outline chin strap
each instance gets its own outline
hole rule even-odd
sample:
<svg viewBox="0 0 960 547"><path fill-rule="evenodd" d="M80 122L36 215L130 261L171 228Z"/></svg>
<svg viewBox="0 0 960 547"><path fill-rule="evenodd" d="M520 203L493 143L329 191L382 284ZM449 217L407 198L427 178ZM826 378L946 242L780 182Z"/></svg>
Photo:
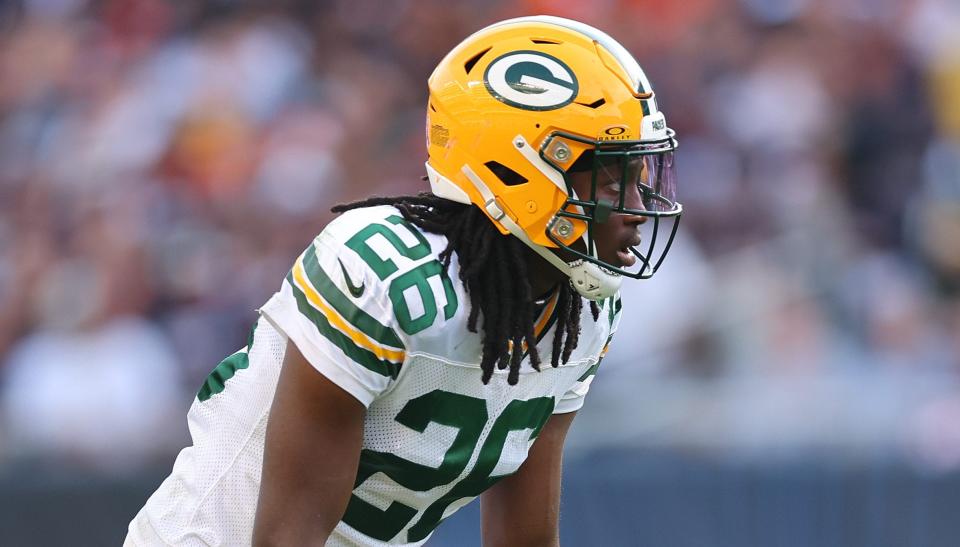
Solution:
<svg viewBox="0 0 960 547"><path fill-rule="evenodd" d="M513 235L559 270L570 278L573 287L580 295L591 300L599 301L608 298L616 293L620 286L622 279L620 275L609 271L594 263L581 259L568 263L546 248L531 241L523 230L500 206L491 190L467 164L460 169L483 197L485 211ZM430 175L441 176L435 172Z"/></svg>

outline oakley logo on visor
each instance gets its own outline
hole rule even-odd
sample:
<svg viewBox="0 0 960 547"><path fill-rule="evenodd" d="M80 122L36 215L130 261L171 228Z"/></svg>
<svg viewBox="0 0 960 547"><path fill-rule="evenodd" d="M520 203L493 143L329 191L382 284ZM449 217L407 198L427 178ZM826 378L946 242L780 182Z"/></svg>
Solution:
<svg viewBox="0 0 960 547"><path fill-rule="evenodd" d="M502 55L493 61L487 68L484 74L484 82L487 89L496 99L508 105L521 109L540 111L556 109L571 103L578 93L578 82L571 69L556 57L534 51L517 51Z"/></svg>

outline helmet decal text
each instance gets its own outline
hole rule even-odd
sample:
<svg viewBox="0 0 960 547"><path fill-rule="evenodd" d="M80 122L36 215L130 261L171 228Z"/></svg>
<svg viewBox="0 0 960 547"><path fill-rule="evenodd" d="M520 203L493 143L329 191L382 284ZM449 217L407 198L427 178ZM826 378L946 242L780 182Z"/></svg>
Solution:
<svg viewBox="0 0 960 547"><path fill-rule="evenodd" d="M597 141L610 141L631 140L633 139L633 135L628 125L613 125L605 128L602 131L597 137Z"/></svg>
<svg viewBox="0 0 960 547"><path fill-rule="evenodd" d="M484 82L487 90L498 100L510 106L527 110L543 111L556 109L571 103L578 93L579 87L576 76L568 66L558 59L550 55L535 51L515 51L503 55L494 60L487 68L484 74Z"/></svg>

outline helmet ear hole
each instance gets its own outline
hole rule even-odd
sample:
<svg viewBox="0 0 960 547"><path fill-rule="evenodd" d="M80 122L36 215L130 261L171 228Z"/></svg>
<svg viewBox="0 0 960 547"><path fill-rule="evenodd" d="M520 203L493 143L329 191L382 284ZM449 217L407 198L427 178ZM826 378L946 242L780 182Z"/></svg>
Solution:
<svg viewBox="0 0 960 547"><path fill-rule="evenodd" d="M506 166L496 161L487 161L484 165L507 186L514 186L526 183L528 179Z"/></svg>

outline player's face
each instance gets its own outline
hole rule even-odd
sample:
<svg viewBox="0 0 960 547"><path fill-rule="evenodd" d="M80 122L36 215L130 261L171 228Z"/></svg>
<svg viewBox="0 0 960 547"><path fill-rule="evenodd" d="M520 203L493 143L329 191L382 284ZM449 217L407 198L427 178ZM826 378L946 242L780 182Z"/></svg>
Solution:
<svg viewBox="0 0 960 547"><path fill-rule="evenodd" d="M620 203L622 190L623 206L628 209L646 210L642 190L647 184L647 167L639 157L628 161L621 157L606 160L597 166L596 189L596 202L602 201L613 204ZM639 245L641 241L639 227L646 221L646 217L636 215L613 213L605 222L592 224L591 235L595 243L598 255L601 260L615 266L629 268L636 263L637 257L628 249ZM584 199L590 199L591 191L592 173L591 169L567 172L568 179L579 196ZM623 160L629 162L624 170Z"/></svg>

